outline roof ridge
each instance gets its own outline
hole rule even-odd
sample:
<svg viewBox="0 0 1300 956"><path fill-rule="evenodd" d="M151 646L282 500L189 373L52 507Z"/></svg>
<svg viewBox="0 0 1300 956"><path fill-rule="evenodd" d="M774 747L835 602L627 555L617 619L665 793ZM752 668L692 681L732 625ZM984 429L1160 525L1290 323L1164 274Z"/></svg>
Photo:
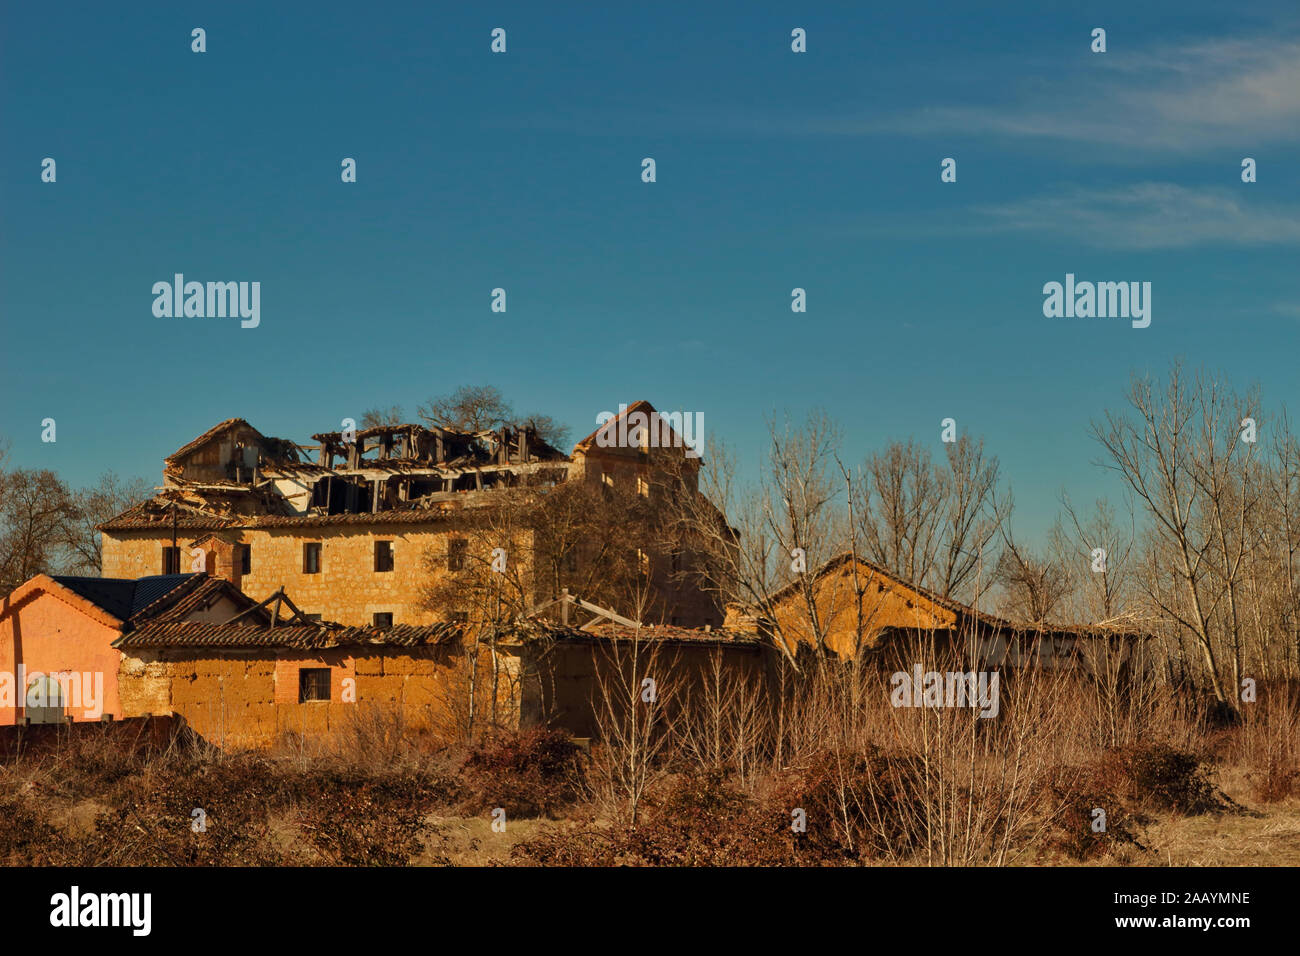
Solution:
<svg viewBox="0 0 1300 956"><path fill-rule="evenodd" d="M190 451L209 440L221 431L237 424L242 424L252 429L260 435L262 434L244 419L239 417L235 417L223 421L211 427L204 432L169 455L164 457L164 463L169 462Z"/></svg>

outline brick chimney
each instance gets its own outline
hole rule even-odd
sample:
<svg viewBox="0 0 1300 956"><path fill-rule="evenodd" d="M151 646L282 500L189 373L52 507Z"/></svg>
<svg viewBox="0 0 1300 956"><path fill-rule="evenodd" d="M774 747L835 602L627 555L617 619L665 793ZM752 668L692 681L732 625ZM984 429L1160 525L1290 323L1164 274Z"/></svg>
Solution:
<svg viewBox="0 0 1300 956"><path fill-rule="evenodd" d="M222 537L214 534L195 542L195 546L201 547L206 553L205 564L208 575L226 580L238 587L241 583L241 570L237 552L239 547L235 542L229 541Z"/></svg>

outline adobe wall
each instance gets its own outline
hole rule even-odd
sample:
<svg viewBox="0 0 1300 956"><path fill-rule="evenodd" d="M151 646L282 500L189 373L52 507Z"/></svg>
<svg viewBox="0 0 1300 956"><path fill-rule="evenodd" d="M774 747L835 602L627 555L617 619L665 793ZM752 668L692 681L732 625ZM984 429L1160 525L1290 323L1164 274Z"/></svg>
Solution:
<svg viewBox="0 0 1300 956"><path fill-rule="evenodd" d="M869 647L882 630L889 628L917 628L926 630L951 627L955 622L955 614L918 594L866 569L859 569L859 584L864 590L861 605L865 646ZM852 564L843 564L826 573L815 582L814 591L819 620L827 638L827 645L842 657L849 658L854 655L859 621L856 606ZM777 604L775 615L778 639L783 639L792 651L798 643L815 644L815 637L803 591L796 591Z"/></svg>
<svg viewBox="0 0 1300 956"><path fill-rule="evenodd" d="M263 650L214 653L172 650L129 652L123 657L119 682L126 716L173 713L183 716L195 732L217 746L267 746L284 734L327 736L349 733L357 720L368 720L370 704L378 707L386 716L400 713L404 730L454 733L464 717L467 677L458 647L441 646L408 648L376 647L325 650L315 654ZM517 662L502 654L498 668L498 719L511 726L518 720L517 702L512 698ZM330 668L330 701L299 702L299 671L303 668ZM485 720L490 714L492 677L489 654L483 653L479 663L479 720Z"/></svg>

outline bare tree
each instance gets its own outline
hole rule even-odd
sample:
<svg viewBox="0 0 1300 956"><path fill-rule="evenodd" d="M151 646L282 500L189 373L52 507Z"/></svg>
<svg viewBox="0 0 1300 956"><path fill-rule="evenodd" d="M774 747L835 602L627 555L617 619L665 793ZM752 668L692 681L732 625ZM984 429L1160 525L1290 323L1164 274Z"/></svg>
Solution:
<svg viewBox="0 0 1300 956"><path fill-rule="evenodd" d="M672 730L678 755L701 767L716 771L734 773L742 783L751 782L760 765L759 755L765 741L765 719L769 712L767 695L759 680L750 674L738 674L729 665L721 648L714 648L688 692L677 700L677 710L672 716Z"/></svg>
<svg viewBox="0 0 1300 956"><path fill-rule="evenodd" d="M1274 465L1267 475L1265 516L1259 523L1266 552L1274 557L1270 569L1273 581L1272 596L1267 598L1257 590L1257 609L1264 600L1272 603L1271 616L1287 644L1280 653L1285 662L1289 657L1292 671L1300 674L1300 583L1297 579L1296 564L1300 548L1300 441L1292 429L1289 416L1283 407L1274 431L1272 454ZM1269 649L1267 643L1271 629L1261 626L1260 631L1266 657ZM1251 570L1256 576L1260 573L1258 565Z"/></svg>
<svg viewBox="0 0 1300 956"><path fill-rule="evenodd" d="M470 432L478 432L498 428L504 425L532 428L541 439L554 447L559 448L567 441L568 428L549 416L539 414L517 415L512 405L498 388L490 385L476 386L464 385L447 395L431 398L417 407L417 415L432 425Z"/></svg>
<svg viewBox="0 0 1300 956"><path fill-rule="evenodd" d="M659 534L649 502L631 490L573 480L552 484L527 482L495 489L491 506L463 510L455 532L423 554L425 577L420 602L425 609L462 620L466 626L464 653L465 678L458 687L467 699L457 707L464 715L462 730L471 736L475 728L499 724L499 699L515 702L520 675L504 674L496 640L509 624L530 614L538 604L560 596L565 590L592 603L623 612L638 622L651 613L663 614L660 594L650 586L647 563Z"/></svg>
<svg viewBox="0 0 1300 956"><path fill-rule="evenodd" d="M669 705L676 692L677 662L659 642L645 639L639 625L628 638L607 641L596 650L593 709L599 742L593 751L590 777L598 798L631 826L636 826L646 794L667 772L665 757L670 739Z"/></svg>
<svg viewBox="0 0 1300 956"><path fill-rule="evenodd" d="M99 525L150 498L154 490L148 482L138 477L123 481L111 470L102 474L96 485L74 492L70 499L70 507L64 517L62 535L66 553L64 568L71 573L91 575L102 574L102 534L97 530Z"/></svg>
<svg viewBox="0 0 1300 956"><path fill-rule="evenodd" d="M401 405L393 405L385 408L377 407L367 409L363 412L360 422L360 428L365 429L383 426L404 424L404 413Z"/></svg>
<svg viewBox="0 0 1300 956"><path fill-rule="evenodd" d="M896 442L868 458L864 468L870 483L870 498L857 519L867 557L907 581L974 606L994 582L992 548L1012 509L1011 497L1000 490L1000 467L996 458L985 454L983 443L963 435L958 441L945 444L945 462L935 463L928 449L913 442Z"/></svg>
<svg viewBox="0 0 1300 956"><path fill-rule="evenodd" d="M57 573L63 564L67 522L74 509L71 491L54 471L17 469L3 473L3 486L0 490L0 593L7 594L37 573Z"/></svg>
<svg viewBox="0 0 1300 956"><path fill-rule="evenodd" d="M480 730L500 726L502 698L512 708L518 701L518 675L504 673L497 643L503 624L521 616L535 602L529 500L521 488L518 494L500 494L494 506L467 513L458 531L424 552L422 560L426 575L421 594L421 606L463 625L461 662L464 674L453 686L457 699L449 702L449 708L459 716L460 731L470 739Z"/></svg>
<svg viewBox="0 0 1300 956"><path fill-rule="evenodd" d="M1159 614L1194 638L1205 678L1219 703L1236 708L1236 693L1228 690L1223 664L1225 654L1231 665L1229 678L1236 687L1242 671L1243 625L1241 600L1247 562L1260 537L1255 527L1264 487L1255 442L1243 440L1245 418L1259 419L1255 394L1240 398L1207 372L1188 376L1176 361L1163 388L1157 389L1149 379L1134 379L1128 395L1129 413L1107 412L1104 421L1093 424L1093 435L1103 449L1102 464L1119 474L1152 521L1142 590Z"/></svg>
<svg viewBox="0 0 1300 956"><path fill-rule="evenodd" d="M687 475L683 470L696 467L683 461L674 484L677 490L663 499L664 527L681 541L689 541L698 558L690 575L696 585L719 596L720 602L740 605L775 623L777 616L773 596L788 584L800 589L802 610L794 633L773 635L787 665L797 670L796 651L799 642L824 643L825 635L808 572L812 571L839 551L846 539L833 507L837 491L829 470L838 440L830 420L815 412L800 427L769 421L770 444L758 485L742 488L737 484L735 456L724 446L710 440L706 453L709 466Z"/></svg>
<svg viewBox="0 0 1300 956"><path fill-rule="evenodd" d="M508 421L513 413L510 405L497 387L489 386L461 386L448 395L432 398L417 408L417 414L433 425L474 432L496 428Z"/></svg>
<svg viewBox="0 0 1300 956"><path fill-rule="evenodd" d="M905 443L896 441L867 458L864 467L868 480L868 508L862 512L858 521L867 557L906 580L920 584L930 582L937 555L945 493L941 476L926 448L910 440Z"/></svg>
<svg viewBox="0 0 1300 956"><path fill-rule="evenodd" d="M1130 505L1128 528L1120 523L1113 507L1103 498L1098 498L1090 515L1080 516L1068 496L1063 494L1061 499L1064 512L1049 531L1049 548L1053 559L1071 581L1072 621L1093 623L1109 621L1125 611L1131 596L1137 531Z"/></svg>
<svg viewBox="0 0 1300 956"><path fill-rule="evenodd" d="M1004 537L1004 547L995 569L995 578L1005 589L1005 604L1007 616L1035 625L1042 625L1048 622L1063 599L1069 594L1071 587L1067 573L1063 566L1051 558L1040 558L1018 543L1008 532Z"/></svg>

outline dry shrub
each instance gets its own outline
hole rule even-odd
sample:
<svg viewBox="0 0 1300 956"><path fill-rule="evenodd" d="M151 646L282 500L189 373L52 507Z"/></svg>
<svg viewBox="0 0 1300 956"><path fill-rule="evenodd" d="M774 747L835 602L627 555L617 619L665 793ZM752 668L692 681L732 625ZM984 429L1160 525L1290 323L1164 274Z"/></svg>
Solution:
<svg viewBox="0 0 1300 956"><path fill-rule="evenodd" d="M198 741L178 718L142 718L118 722L88 722L69 725L39 725L0 728L5 752L12 766L26 766L42 777L45 784L55 789L59 795L67 798L102 797L120 783L135 776L161 755L193 751Z"/></svg>
<svg viewBox="0 0 1300 956"><path fill-rule="evenodd" d="M1247 774L1256 798L1265 803L1278 802L1286 799L1300 790L1300 769L1297 769L1295 760L1275 751L1267 751Z"/></svg>
<svg viewBox="0 0 1300 956"><path fill-rule="evenodd" d="M38 792L30 787L0 795L0 856L0 864L15 866L52 865L67 865L68 861L62 836L46 819L48 807Z"/></svg>
<svg viewBox="0 0 1300 956"><path fill-rule="evenodd" d="M504 808L509 817L554 817L581 798L586 789L584 760L581 749L562 731L535 729L523 732L500 732L479 742L465 759L462 771L467 793L462 799L462 806L468 813L481 813L488 809Z"/></svg>
<svg viewBox="0 0 1300 956"><path fill-rule="evenodd" d="M1197 754L1162 743L1152 745L1132 747L1113 752L1110 758L1127 784L1129 795L1138 803L1158 809L1186 815L1221 812L1236 809L1235 803L1225 795L1213 780L1213 772Z"/></svg>
<svg viewBox="0 0 1300 956"><path fill-rule="evenodd" d="M1243 722L1230 750L1232 758L1247 769L1246 777L1256 798L1265 803L1281 801L1300 791L1300 689L1280 682L1262 689L1258 702L1243 706L1244 716Z"/></svg>
<svg viewBox="0 0 1300 956"><path fill-rule="evenodd" d="M800 861L788 815L760 806L745 793L732 787L720 772L683 775L670 783L660 799L646 801L642 824L635 826L552 828L512 848L512 862L535 865L586 866L732 866L789 865Z"/></svg>
<svg viewBox="0 0 1300 956"><path fill-rule="evenodd" d="M1117 788L1110 765L1103 758L1082 766L1060 766L1048 788L1056 810L1049 815L1043 833L1043 842L1047 849L1060 851L1079 861L1097 858L1128 845L1141 851L1147 849L1139 840L1140 829L1149 819L1130 807ZM1095 827L1099 820L1096 810L1104 811L1104 828L1099 832Z"/></svg>
<svg viewBox="0 0 1300 956"><path fill-rule="evenodd" d="M371 866L399 866L408 864L425 849L421 839L424 818L442 798L441 789L422 774L396 773L377 778L326 769L303 780L299 793L298 828L308 843L328 865Z"/></svg>
<svg viewBox="0 0 1300 956"><path fill-rule="evenodd" d="M122 795L114 808L99 815L94 833L75 845L79 862L91 865L298 865L324 862L331 865L404 865L424 849L418 836L427 813L450 800L447 778L407 769L374 775L322 761L304 770L285 760L274 760L260 754L238 753L215 760L175 757L155 762ZM276 823L286 819L295 823L302 842L283 843L277 836ZM193 832L194 809L204 812L202 832Z"/></svg>
<svg viewBox="0 0 1300 956"><path fill-rule="evenodd" d="M919 849L916 827L911 823L924 814L921 778L924 770L917 756L900 751L887 751L870 744L863 753L839 751L820 754L804 771L791 776L772 798L771 804L784 806L787 820L795 808L805 810L807 831L798 836L799 849L813 858L822 860L909 856Z"/></svg>
<svg viewBox="0 0 1300 956"><path fill-rule="evenodd" d="M127 787L114 809L99 814L94 832L79 843L77 850L84 865L274 865L298 861L284 859L271 836L269 814L288 800L290 792L282 775L263 757L244 754L217 761L193 760L175 756L158 759ZM203 812L203 828L199 833L194 830L196 808Z"/></svg>
<svg viewBox="0 0 1300 956"><path fill-rule="evenodd" d="M401 707L379 705L367 702L358 704L350 710L348 720L330 738L330 746L319 757L353 769L373 774L383 775L399 769L418 770L429 766L448 750L447 741L424 726L411 727Z"/></svg>

